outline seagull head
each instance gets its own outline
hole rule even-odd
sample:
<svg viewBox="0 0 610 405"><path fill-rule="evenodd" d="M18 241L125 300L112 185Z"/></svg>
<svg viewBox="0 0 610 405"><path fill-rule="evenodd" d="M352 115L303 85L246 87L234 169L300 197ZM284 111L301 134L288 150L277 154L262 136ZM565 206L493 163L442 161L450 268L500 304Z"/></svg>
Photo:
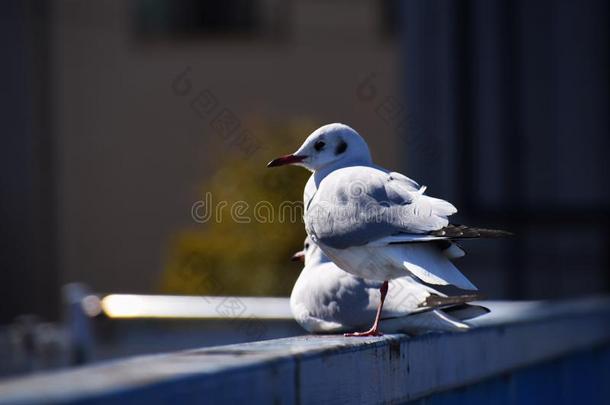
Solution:
<svg viewBox="0 0 610 405"><path fill-rule="evenodd" d="M367 165L371 164L371 158L368 146L362 137L353 129L346 125L338 123L334 123L320 127L311 134L307 138L298 150L292 154L280 157L269 162L267 166L272 167L287 165L295 165L304 167L313 172L329 167L337 168L356 165Z"/></svg>
<svg viewBox="0 0 610 405"><path fill-rule="evenodd" d="M302 251L297 252L291 257L291 261L300 262L304 263L305 266L311 266L330 261L330 260L312 240L308 237L306 237L304 243L304 247Z"/></svg>

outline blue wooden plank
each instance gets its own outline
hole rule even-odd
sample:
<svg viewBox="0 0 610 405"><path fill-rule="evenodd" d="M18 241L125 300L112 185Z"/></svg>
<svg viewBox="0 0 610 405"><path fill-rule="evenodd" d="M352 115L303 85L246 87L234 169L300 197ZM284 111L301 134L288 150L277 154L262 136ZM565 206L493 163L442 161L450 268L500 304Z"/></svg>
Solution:
<svg viewBox="0 0 610 405"><path fill-rule="evenodd" d="M599 404L610 403L610 398L608 394L610 383L609 375L610 365L610 345L582 351L540 364L534 364L503 375L497 376L478 383L439 393L432 394L416 401L409 402L410 405L450 405L473 404L523 405Z"/></svg>

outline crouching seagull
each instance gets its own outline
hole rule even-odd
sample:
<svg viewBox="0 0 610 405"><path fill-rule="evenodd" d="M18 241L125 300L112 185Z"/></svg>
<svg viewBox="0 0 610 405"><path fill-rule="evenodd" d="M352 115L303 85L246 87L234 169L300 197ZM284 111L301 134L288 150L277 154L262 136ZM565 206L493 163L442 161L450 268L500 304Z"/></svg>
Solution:
<svg viewBox="0 0 610 405"><path fill-rule="evenodd" d="M297 280L290 296L290 307L296 321L306 330L311 333L327 333L350 332L365 326L373 320L380 303L378 291L382 282L362 279L354 276L338 268L308 237L305 241L303 250L296 253L291 260L304 262L304 267ZM386 299L381 316L381 324L386 332L416 335L430 331L448 331L452 332L469 330L470 326L462 321L490 312L487 308L466 303L478 298L476 294L467 294L449 297L434 289L418 282L409 275L389 281L389 293Z"/></svg>

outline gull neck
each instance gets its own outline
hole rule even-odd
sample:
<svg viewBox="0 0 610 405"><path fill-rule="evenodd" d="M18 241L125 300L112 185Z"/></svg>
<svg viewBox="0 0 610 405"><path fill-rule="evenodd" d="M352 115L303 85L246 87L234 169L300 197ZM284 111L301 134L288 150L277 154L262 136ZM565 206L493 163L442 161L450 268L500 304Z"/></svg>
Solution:
<svg viewBox="0 0 610 405"><path fill-rule="evenodd" d="M343 168L347 167L360 166L365 166L370 167L373 165L370 157L366 158L360 157L361 158L344 159L330 163L327 165L315 171L313 175L314 177L316 188L319 187L320 182L328 175L334 171Z"/></svg>

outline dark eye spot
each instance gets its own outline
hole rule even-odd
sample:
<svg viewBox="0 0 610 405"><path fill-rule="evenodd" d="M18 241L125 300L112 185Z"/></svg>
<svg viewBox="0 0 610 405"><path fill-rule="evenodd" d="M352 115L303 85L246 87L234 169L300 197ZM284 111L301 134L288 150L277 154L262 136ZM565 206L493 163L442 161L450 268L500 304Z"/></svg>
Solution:
<svg viewBox="0 0 610 405"><path fill-rule="evenodd" d="M309 243L305 244L305 249L307 250L308 249L310 245L308 244Z"/></svg>
<svg viewBox="0 0 610 405"><path fill-rule="evenodd" d="M337 146L335 150L335 155L338 155L344 153L347 149L348 146L346 142L342 140L341 140L339 144Z"/></svg>
<svg viewBox="0 0 610 405"><path fill-rule="evenodd" d="M314 149L317 151L321 151L325 146L325 142L321 141L317 141L314 145Z"/></svg>

